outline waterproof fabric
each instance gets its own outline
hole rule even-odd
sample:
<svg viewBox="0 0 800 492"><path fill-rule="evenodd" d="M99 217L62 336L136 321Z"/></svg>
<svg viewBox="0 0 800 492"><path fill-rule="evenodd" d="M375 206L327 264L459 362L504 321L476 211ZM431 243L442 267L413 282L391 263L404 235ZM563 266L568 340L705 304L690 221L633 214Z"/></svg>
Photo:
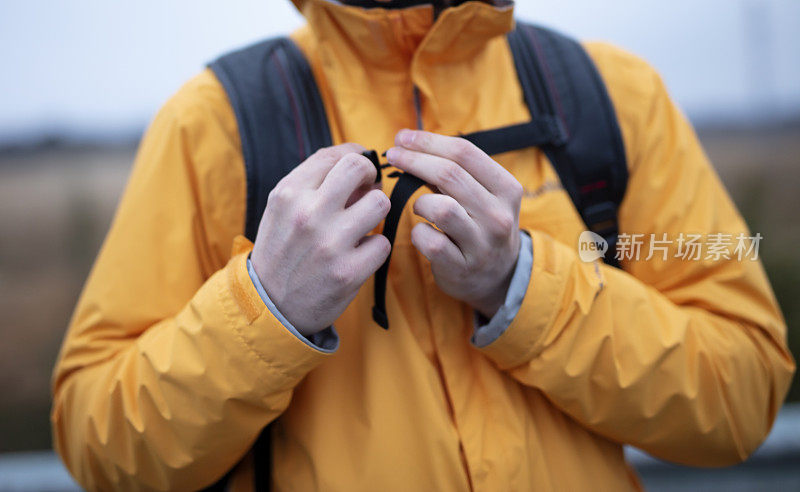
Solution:
<svg viewBox="0 0 800 492"><path fill-rule="evenodd" d="M795 367L785 343L785 325L760 263L749 261L690 261L677 259L622 262L623 270L579 260L576 240L584 227L546 158L535 148L495 156L526 187L519 224L533 238L533 271L521 309L509 328L486 348L472 346L473 311L438 290L426 261L410 244L410 229L421 220L408 207L400 222L389 275L387 306L393 329L384 332L371 321L371 280L336 323L342 344L334 354L319 352L293 335L266 309L248 275L246 260L251 244L244 239L245 176L234 114L218 81L206 70L184 86L161 110L146 133L119 210L76 309L54 372L52 421L55 447L76 479L89 490L191 490L210 485L236 464L231 490L251 489L253 464L249 449L262 428L273 419L274 486L278 490L623 490L640 488L624 458L621 444L633 444L660 458L691 465L722 466L744 460L767 435ZM292 35L309 59L321 87L335 142L356 141L369 148L388 149L397 130L422 123L425 129L444 134L466 133L526 121L528 115L504 35L513 27L513 5L470 2L444 11L434 22L430 5L394 10L365 10L322 0L296 1L309 24ZM627 195L620 210L621 229L628 233L736 233L748 231L699 145L691 126L670 100L658 75L640 59L605 44L585 45L608 86L623 131L630 172ZM420 114L415 110L413 86L419 88ZM383 185L388 193L397 179L384 177Z"/></svg>

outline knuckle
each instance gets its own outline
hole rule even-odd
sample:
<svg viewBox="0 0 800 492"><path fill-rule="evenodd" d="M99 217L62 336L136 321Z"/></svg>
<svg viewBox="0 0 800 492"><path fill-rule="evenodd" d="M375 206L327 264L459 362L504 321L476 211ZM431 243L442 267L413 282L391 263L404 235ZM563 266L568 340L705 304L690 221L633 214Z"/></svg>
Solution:
<svg viewBox="0 0 800 492"><path fill-rule="evenodd" d="M468 269L460 269L455 272L455 277L457 282L461 285L471 286L474 282L474 277L475 273ZM469 292L473 290L473 288L469 288Z"/></svg>
<svg viewBox="0 0 800 492"><path fill-rule="evenodd" d="M358 168L358 154L353 153L349 152L340 157L339 164L347 168L348 170Z"/></svg>
<svg viewBox="0 0 800 492"><path fill-rule="evenodd" d="M333 243L329 242L323 242L319 247L318 253L323 262L328 263L335 259L337 255L337 251Z"/></svg>
<svg viewBox="0 0 800 492"><path fill-rule="evenodd" d="M429 250L430 254L434 257L439 257L444 254L446 249L446 245L444 239L440 237L436 237L430 241Z"/></svg>
<svg viewBox="0 0 800 492"><path fill-rule="evenodd" d="M310 229L311 225L311 220L313 216L313 209L307 206L303 206L296 209L292 215L292 224L295 229L304 231Z"/></svg>
<svg viewBox="0 0 800 492"><path fill-rule="evenodd" d="M438 173L437 177L440 183L444 185L454 185L460 182L461 178L461 171L459 166L453 163L449 163L442 166Z"/></svg>
<svg viewBox="0 0 800 492"><path fill-rule="evenodd" d="M515 221L512 215L505 211L496 211L490 214L490 232L495 239L504 239L510 236L514 229Z"/></svg>
<svg viewBox="0 0 800 492"><path fill-rule="evenodd" d="M345 264L340 262L333 267L330 272L330 280L338 289L346 289L353 284L355 277L353 270Z"/></svg>
<svg viewBox="0 0 800 492"><path fill-rule="evenodd" d="M375 168L369 160L360 154L352 153L347 153L335 165L347 175L353 177L361 178L375 173Z"/></svg>
<svg viewBox="0 0 800 492"><path fill-rule="evenodd" d="M456 204L450 201L446 201L438 210L436 213L437 222L446 223L451 223L457 218L458 214Z"/></svg>
<svg viewBox="0 0 800 492"><path fill-rule="evenodd" d="M295 191L289 186L284 184L280 184L272 189L268 195L267 202L276 205L284 205L292 202L295 195Z"/></svg>
<svg viewBox="0 0 800 492"><path fill-rule="evenodd" d="M267 200L267 209L275 206L280 205L283 200L283 198L279 196L278 188L274 188L268 193Z"/></svg>
<svg viewBox="0 0 800 492"><path fill-rule="evenodd" d="M351 153L346 155L348 169L359 176L370 174L375 169L371 162L365 157L356 153Z"/></svg>
<svg viewBox="0 0 800 492"><path fill-rule="evenodd" d="M338 152L334 148L330 147L325 147L317 150L313 155L314 159L319 160L328 161L333 160L337 158Z"/></svg>
<svg viewBox="0 0 800 492"><path fill-rule="evenodd" d="M475 148L473 144L462 138L460 138L455 140L454 147L454 155L459 162L464 161L469 161L474 155Z"/></svg>
<svg viewBox="0 0 800 492"><path fill-rule="evenodd" d="M486 271L491 263L490 259L488 255L476 255L475 257L471 258L463 272L465 276L473 276L481 273Z"/></svg>
<svg viewBox="0 0 800 492"><path fill-rule="evenodd" d="M415 137L415 141L416 147L420 149L429 148L433 146L437 143L438 136L432 134L425 131L418 131Z"/></svg>
<svg viewBox="0 0 800 492"><path fill-rule="evenodd" d="M337 229L334 234L337 236L337 241L344 241L357 238L363 234L364 223L370 218L365 214L360 214L360 216L355 216L350 220L346 220L335 229Z"/></svg>
<svg viewBox="0 0 800 492"><path fill-rule="evenodd" d="M519 205L522 199L524 192L524 188L521 183L517 179L513 179L511 184L509 186L509 195L515 205Z"/></svg>
<svg viewBox="0 0 800 492"><path fill-rule="evenodd" d="M346 149L348 153L349 152L358 154L365 151L367 149L366 148L359 144L354 142L349 142L347 143L341 144L341 148Z"/></svg>

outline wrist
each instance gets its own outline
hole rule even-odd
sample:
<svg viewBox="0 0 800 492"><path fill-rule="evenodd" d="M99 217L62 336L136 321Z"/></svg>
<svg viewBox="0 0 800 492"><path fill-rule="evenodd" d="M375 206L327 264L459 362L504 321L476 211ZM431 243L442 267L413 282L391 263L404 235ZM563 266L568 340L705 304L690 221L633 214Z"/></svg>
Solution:
<svg viewBox="0 0 800 492"><path fill-rule="evenodd" d="M273 288L270 281L274 276L269 274L264 268L266 266L260 262L251 254L249 261L257 281L266 297L264 300L271 306L270 310L275 314L283 324L288 324L301 335L305 337L310 337L328 327L326 326L318 326L312 321L311 323L296 316L294 306L289 305L280 291Z"/></svg>
<svg viewBox="0 0 800 492"><path fill-rule="evenodd" d="M491 291L490 295L471 303L470 303L474 310L487 319L491 319L499 310L503 306L511 281L513 274L513 267L501 284Z"/></svg>
<svg viewBox="0 0 800 492"><path fill-rule="evenodd" d="M488 295L470 304L475 310L487 319L491 319L505 303L506 299L519 259L519 251L521 243L518 238L515 249L516 253L513 260L505 270L505 274L499 284L490 290Z"/></svg>

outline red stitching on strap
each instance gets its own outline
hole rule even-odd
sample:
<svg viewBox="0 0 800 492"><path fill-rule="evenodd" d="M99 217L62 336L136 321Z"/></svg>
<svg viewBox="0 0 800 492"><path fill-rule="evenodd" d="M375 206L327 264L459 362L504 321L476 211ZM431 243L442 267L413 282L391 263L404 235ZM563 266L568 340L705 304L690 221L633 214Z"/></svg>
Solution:
<svg viewBox="0 0 800 492"><path fill-rule="evenodd" d="M586 193L607 187L608 184L606 180L603 180L585 185L580 188L580 193Z"/></svg>
<svg viewBox="0 0 800 492"><path fill-rule="evenodd" d="M524 28L523 31L529 38L532 42L538 58L544 70L550 92L554 97L559 115L560 118L568 136L570 135L570 132L561 102L560 96L555 86L549 66L546 59L543 55L538 39L533 30L534 29Z"/></svg>
<svg viewBox="0 0 800 492"><path fill-rule="evenodd" d="M299 154L302 160L306 159L302 130L300 120L300 113L295 98L295 94L289 82L282 64L274 52L271 57L278 68L279 74L285 86L286 90L295 118L295 126L296 134L299 150Z"/></svg>

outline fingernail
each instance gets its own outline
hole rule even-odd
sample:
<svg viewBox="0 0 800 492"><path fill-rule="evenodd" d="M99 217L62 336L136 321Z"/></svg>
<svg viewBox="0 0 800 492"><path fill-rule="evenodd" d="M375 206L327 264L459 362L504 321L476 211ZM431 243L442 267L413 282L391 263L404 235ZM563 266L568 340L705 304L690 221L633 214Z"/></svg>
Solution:
<svg viewBox="0 0 800 492"><path fill-rule="evenodd" d="M414 132L407 129L402 129L398 134L398 139L401 144L405 145L409 145L413 143L414 137Z"/></svg>
<svg viewBox="0 0 800 492"><path fill-rule="evenodd" d="M391 162L393 161L396 156L396 152L397 152L395 147L390 147L385 153L386 159Z"/></svg>

